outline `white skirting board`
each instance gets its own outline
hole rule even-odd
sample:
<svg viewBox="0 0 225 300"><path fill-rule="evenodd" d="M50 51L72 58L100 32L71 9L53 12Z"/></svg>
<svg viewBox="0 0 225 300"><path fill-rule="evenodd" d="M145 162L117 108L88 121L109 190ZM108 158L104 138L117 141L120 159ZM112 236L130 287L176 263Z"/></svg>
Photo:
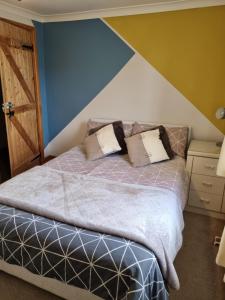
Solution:
<svg viewBox="0 0 225 300"><path fill-rule="evenodd" d="M98 300L102 299L98 297L89 292L89 291L68 285L55 279L48 278L33 274L33 273L22 267L14 265L9 264L2 260L0 260L0 270L23 280L31 284L47 291L60 297L64 299L73 300Z"/></svg>

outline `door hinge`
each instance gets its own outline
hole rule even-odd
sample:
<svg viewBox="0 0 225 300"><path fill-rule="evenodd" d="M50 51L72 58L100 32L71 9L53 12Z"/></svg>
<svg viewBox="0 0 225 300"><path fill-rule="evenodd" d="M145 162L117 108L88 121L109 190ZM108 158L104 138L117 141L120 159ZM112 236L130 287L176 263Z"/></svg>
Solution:
<svg viewBox="0 0 225 300"><path fill-rule="evenodd" d="M33 45L23 44L22 47L23 50L28 50L33 51L34 49Z"/></svg>

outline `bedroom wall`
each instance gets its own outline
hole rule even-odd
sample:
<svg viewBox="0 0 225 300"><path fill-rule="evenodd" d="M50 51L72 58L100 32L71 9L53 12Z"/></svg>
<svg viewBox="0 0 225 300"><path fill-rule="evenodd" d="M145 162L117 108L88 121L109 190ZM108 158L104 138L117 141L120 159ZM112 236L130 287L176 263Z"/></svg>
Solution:
<svg viewBox="0 0 225 300"><path fill-rule="evenodd" d="M44 100L47 99L46 105L48 120L42 120L48 123L45 127L48 128L48 133L45 137L45 144L56 137L95 97L114 77L134 54L133 50L128 47L122 40L118 38L114 32L99 19L81 21L39 24L35 23L38 34L39 40L44 42L38 46L45 48L39 54L39 58L40 70L44 64L45 72L45 79L46 85L42 84L41 90L44 95ZM70 142L74 142L81 125L80 122L71 130ZM41 38L44 31L43 40ZM63 144L61 140L59 144Z"/></svg>
<svg viewBox="0 0 225 300"><path fill-rule="evenodd" d="M225 90L223 84L225 76L225 61L224 57L225 49L225 6L217 6L219 7L202 8L160 13L110 18L106 18L106 22L128 42L133 47L162 75L176 88L219 129L225 133L224 123L215 119L215 112L218 107L225 105Z"/></svg>
<svg viewBox="0 0 225 300"><path fill-rule="evenodd" d="M38 34L37 35L36 40L38 51L38 59L39 69L40 87L40 91L42 102L42 119L43 133L44 145L47 145L50 139L49 136L48 115L47 101L47 97L46 92L47 94L46 85L46 79L45 72L46 74L45 57L45 52L44 31L44 24L39 22L33 21L35 22L33 22Z"/></svg>
<svg viewBox="0 0 225 300"><path fill-rule="evenodd" d="M85 122L91 117L96 117L131 120L136 120L188 125L192 126L194 138L214 140L221 140L225 131L225 125L223 121L216 121L215 112L218 107L225 105L225 93L223 81L225 77L225 6L171 12L155 13L140 15L81 21L52 23L44 23L41 28L36 27L39 36L41 31L43 35L42 46L45 51L40 51L44 57L47 111L48 119L44 121L49 132L45 137L46 154L58 154L81 142L85 131Z"/></svg>

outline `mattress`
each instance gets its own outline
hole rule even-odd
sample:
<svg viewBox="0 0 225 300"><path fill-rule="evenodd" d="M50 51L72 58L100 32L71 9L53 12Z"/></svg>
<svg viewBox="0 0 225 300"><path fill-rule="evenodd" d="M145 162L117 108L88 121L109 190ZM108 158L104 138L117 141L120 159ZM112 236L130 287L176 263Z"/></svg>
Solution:
<svg viewBox="0 0 225 300"><path fill-rule="evenodd" d="M27 269L33 273L43 276L57 279L64 283L85 289L104 299L167 299L169 294L155 254L144 246L135 242L119 237L96 232L59 222L37 215L4 205L0 205L0 258L8 263L20 266ZM184 169L185 161L177 156L174 160L140 168L131 168L127 156L114 155L103 159L91 162L86 162L82 147L77 147L48 163L48 167L69 172L94 176L121 182L161 187L171 190L177 194L184 208L186 196L187 184L186 174Z"/></svg>

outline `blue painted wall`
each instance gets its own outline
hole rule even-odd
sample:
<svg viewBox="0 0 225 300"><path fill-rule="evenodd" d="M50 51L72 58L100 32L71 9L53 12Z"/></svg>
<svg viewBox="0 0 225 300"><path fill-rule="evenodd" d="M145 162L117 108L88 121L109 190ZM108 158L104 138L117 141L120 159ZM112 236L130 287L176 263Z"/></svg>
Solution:
<svg viewBox="0 0 225 300"><path fill-rule="evenodd" d="M45 66L45 57L44 36L44 26L43 24L39 22L33 21L34 24L36 29L37 35L37 39L38 57L39 71L41 95L42 103L42 119L43 127L44 139L44 143L46 146L49 141L49 137L48 118L47 99L46 94L46 84L45 71L46 73Z"/></svg>
<svg viewBox="0 0 225 300"><path fill-rule="evenodd" d="M48 127L45 123L44 130L48 131L45 135L45 145L51 140L97 95L114 77L135 53L112 31L112 30L99 19L87 20L69 22L47 23L43 24L35 23L38 37L39 62L43 99L43 104L46 99L46 107L44 107L43 113L47 113L47 118L43 119L44 123L48 122ZM44 65L44 72L41 71Z"/></svg>

